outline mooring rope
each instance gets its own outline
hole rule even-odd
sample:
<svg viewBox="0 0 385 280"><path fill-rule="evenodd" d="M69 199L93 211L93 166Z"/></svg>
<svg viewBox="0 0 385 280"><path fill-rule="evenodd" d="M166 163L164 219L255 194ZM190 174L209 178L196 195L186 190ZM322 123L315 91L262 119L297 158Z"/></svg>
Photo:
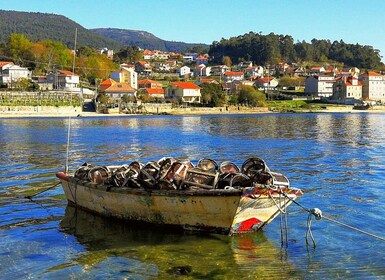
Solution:
<svg viewBox="0 0 385 280"><path fill-rule="evenodd" d="M313 247L316 247L316 243L313 235L311 229L312 220L312 216L314 216L316 220L320 220L323 219L345 227L369 236L380 240L385 241L385 238L371 233L352 226L338 221L333 219L329 217L324 216L321 210L317 208L315 208L309 209L299 203L293 199L288 196L285 192L283 192L281 188L267 186L271 189L277 191L292 202L303 209L307 212L309 213L307 223L306 241L307 245L309 235L313 243ZM277 206L278 209L283 213L281 208ZM277 205L277 203L276 203L273 198L274 203ZM272 198L271 194L270 197Z"/></svg>
<svg viewBox="0 0 385 280"><path fill-rule="evenodd" d="M57 187L61 182L58 182L58 183L41 191L38 192L32 195L27 196L23 196L26 198L32 200L33 197L45 192L52 189Z"/></svg>

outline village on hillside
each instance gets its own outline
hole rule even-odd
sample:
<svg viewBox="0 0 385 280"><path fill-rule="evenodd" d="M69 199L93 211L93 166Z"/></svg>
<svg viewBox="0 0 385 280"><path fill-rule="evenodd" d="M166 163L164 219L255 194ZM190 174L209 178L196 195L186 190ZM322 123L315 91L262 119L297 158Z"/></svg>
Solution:
<svg viewBox="0 0 385 280"><path fill-rule="evenodd" d="M207 104L207 98L203 98L201 90L207 84L215 85L221 90L221 94L226 97L223 106L230 102L232 96L236 95L245 86L253 87L258 91L264 93L267 100L320 100L324 102L340 104L380 104L385 103L385 76L377 72L369 71L362 73L355 67L343 69L328 65L322 65L306 68L295 64L281 63L274 65L255 65L250 61L244 61L234 65L212 65L208 54L188 53L181 54L155 50L143 50L143 58L130 64L121 64L119 70L109 74L107 79L99 81L95 87L85 87L76 71L60 70L51 71L45 75L35 76L28 68L22 67L11 61L0 61L0 85L1 89L0 106L11 96L31 95L35 96L51 92L60 93L65 95L69 93L79 96L80 100L92 100L93 110L97 111L101 108L116 108L120 111L126 109L122 104L136 104L135 106L150 102L165 103L175 103L181 105L202 105ZM27 82L34 84L33 93L22 90L22 83ZM112 59L113 51L104 49L99 51Z"/></svg>

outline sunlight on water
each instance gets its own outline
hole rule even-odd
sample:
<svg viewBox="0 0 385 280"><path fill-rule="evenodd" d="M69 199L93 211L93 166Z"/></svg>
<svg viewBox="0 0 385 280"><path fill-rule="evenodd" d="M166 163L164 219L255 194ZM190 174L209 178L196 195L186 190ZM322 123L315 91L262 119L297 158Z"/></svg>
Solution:
<svg viewBox="0 0 385 280"><path fill-rule="evenodd" d="M323 220L312 222L311 229L317 243L316 248L306 246L307 213L294 205L289 208L288 221L288 243L281 247L281 234L279 218L267 226L264 232L233 237L173 231L166 228L149 228L102 218L68 206L60 187L52 188L57 182L54 173L64 169L67 137L67 119L53 118L31 119L0 119L0 213L2 217L0 224L0 274L4 279L27 278L58 279L105 279L109 278L148 279L168 279L181 276L185 279L368 279L382 279L385 275L385 243L360 233ZM254 155L262 157L272 170L285 174L294 186L303 189L305 195L297 201L308 208L319 207L327 217L380 236L385 232L385 206L382 202L385 195L381 188L385 174L385 114L271 114L265 115L205 116L144 116L71 119L70 170L72 171L85 162L97 165L128 163L136 159L144 163L167 155L195 161L206 156L220 162L229 160L239 165L248 157ZM46 190L31 201L24 197Z"/></svg>

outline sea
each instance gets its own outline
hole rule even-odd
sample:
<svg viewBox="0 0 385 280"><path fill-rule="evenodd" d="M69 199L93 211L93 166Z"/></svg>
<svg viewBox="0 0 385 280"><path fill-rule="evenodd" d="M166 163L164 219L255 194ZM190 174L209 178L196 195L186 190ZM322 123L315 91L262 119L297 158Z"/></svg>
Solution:
<svg viewBox="0 0 385 280"><path fill-rule="evenodd" d="M91 117L53 118L2 118L0 122L0 279L385 279L385 184L385 113L304 113L237 115ZM231 161L239 166L249 157L256 156L265 160L270 170L281 173L289 178L291 186L302 189L304 195L288 208L286 214L278 217L260 232L235 236L174 230L166 227L147 226L100 217L69 205L54 173L64 170L67 163L70 173L86 162L95 165L126 164L137 160L143 163L170 156L195 162L202 158L209 158L218 162ZM322 220L308 213L315 208L322 212Z"/></svg>

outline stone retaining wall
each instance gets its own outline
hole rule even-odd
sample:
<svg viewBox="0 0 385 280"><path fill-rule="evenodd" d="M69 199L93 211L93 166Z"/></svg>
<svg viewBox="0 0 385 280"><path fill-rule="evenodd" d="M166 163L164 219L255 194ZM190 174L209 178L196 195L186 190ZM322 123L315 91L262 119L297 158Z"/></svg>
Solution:
<svg viewBox="0 0 385 280"><path fill-rule="evenodd" d="M0 106L0 113L18 114L22 115L23 114L29 115L36 114L36 115L41 114L64 115L75 114L78 114L82 112L82 108L80 107L66 106L58 106L60 107L52 106Z"/></svg>

